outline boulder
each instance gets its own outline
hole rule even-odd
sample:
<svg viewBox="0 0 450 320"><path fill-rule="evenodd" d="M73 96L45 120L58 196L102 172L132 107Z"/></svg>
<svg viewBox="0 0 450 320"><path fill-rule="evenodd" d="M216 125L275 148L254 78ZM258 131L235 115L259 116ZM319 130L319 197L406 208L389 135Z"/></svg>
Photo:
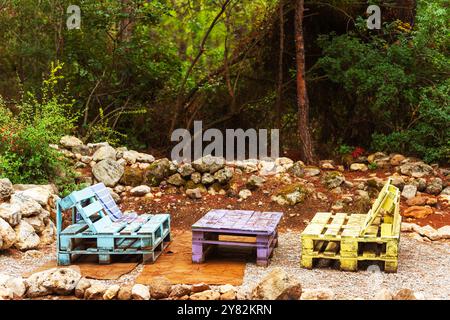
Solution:
<svg viewBox="0 0 450 320"><path fill-rule="evenodd" d="M225 164L225 159L221 157L214 157L210 155L208 155L204 157L196 160L192 163L193 168L197 171L201 173L208 173L213 174L220 170L224 168Z"/></svg>
<svg viewBox="0 0 450 320"><path fill-rule="evenodd" d="M24 191L20 193L26 197L30 198L37 202L42 206L46 206L48 203L49 199L51 195L51 190L48 188L40 186L37 186L37 187L25 190L26 191Z"/></svg>
<svg viewBox="0 0 450 320"><path fill-rule="evenodd" d="M41 232L40 237L40 245L48 245L52 244L56 241L57 233L56 227L53 222L50 219L45 226L43 231Z"/></svg>
<svg viewBox="0 0 450 320"><path fill-rule="evenodd" d="M405 217L411 218L422 219L434 213L434 211L431 207L427 206L412 206L414 207L410 207L404 211L402 215Z"/></svg>
<svg viewBox="0 0 450 320"><path fill-rule="evenodd" d="M201 173L197 172L196 172L191 175L191 179L195 185L196 184L202 183L201 182L202 177Z"/></svg>
<svg viewBox="0 0 450 320"><path fill-rule="evenodd" d="M103 296L104 296L107 289L103 284L98 283L94 283L86 289L84 296L84 299L87 300L103 300Z"/></svg>
<svg viewBox="0 0 450 320"><path fill-rule="evenodd" d="M438 195L442 192L443 188L443 182L441 178L433 178L428 185L426 189L426 193L434 195Z"/></svg>
<svg viewBox="0 0 450 320"><path fill-rule="evenodd" d="M10 289L3 286L0 286L0 301L3 300L12 300L14 297L13 293Z"/></svg>
<svg viewBox="0 0 450 320"><path fill-rule="evenodd" d="M301 297L301 300L334 300L335 296L334 292L330 289L314 289L310 290L305 290Z"/></svg>
<svg viewBox="0 0 450 320"><path fill-rule="evenodd" d="M289 205L293 206L299 203L301 203L305 200L309 193L307 189L304 185L300 183L289 185L280 189L276 194L276 195L272 197L272 201L274 201L281 205Z"/></svg>
<svg viewBox="0 0 450 320"><path fill-rule="evenodd" d="M75 296L80 299L83 299L85 295L86 290L90 287L91 287L91 283L88 279L84 278L81 278L78 282L75 288Z"/></svg>
<svg viewBox="0 0 450 320"><path fill-rule="evenodd" d="M403 189L406 183L405 178L403 176L396 174L395 174L390 177L392 182L391 182L393 186L394 186L400 189L400 190L404 190Z"/></svg>
<svg viewBox="0 0 450 320"><path fill-rule="evenodd" d="M106 159L99 162L94 165L92 169L92 173L97 180L104 183L108 187L112 187L116 186L122 177L124 173L124 167L119 164L115 161L110 159Z"/></svg>
<svg viewBox="0 0 450 320"><path fill-rule="evenodd" d="M121 286L117 295L117 299L120 300L131 300L132 298L132 286L130 285L123 285L125 286Z"/></svg>
<svg viewBox="0 0 450 320"><path fill-rule="evenodd" d="M115 161L116 159L117 154L115 149L112 147L108 145L106 146L101 147L92 155L93 161L98 162L105 160L111 160Z"/></svg>
<svg viewBox="0 0 450 320"><path fill-rule="evenodd" d="M9 199L10 197L14 192L13 186L10 180L5 178L6 179L0 179L0 200L2 200Z"/></svg>
<svg viewBox="0 0 450 320"><path fill-rule="evenodd" d="M211 174L207 172L202 175L202 178L201 183L205 185L209 185L213 183L214 183L214 176Z"/></svg>
<svg viewBox="0 0 450 320"><path fill-rule="evenodd" d="M171 174L171 165L170 161L166 158L163 159L157 160L152 163L149 167L146 176L147 183L153 187L155 187L159 186L162 181Z"/></svg>
<svg viewBox="0 0 450 320"><path fill-rule="evenodd" d="M22 218L21 209L20 205L15 204L3 203L1 204L0 205L0 218L4 220L9 223L9 225L13 226L13 227L19 224Z"/></svg>
<svg viewBox="0 0 450 320"><path fill-rule="evenodd" d="M71 136L63 136L60 140L60 145L61 145L66 148L71 149L75 147L82 146L83 144L83 142L79 139L77 137Z"/></svg>
<svg viewBox="0 0 450 320"><path fill-rule="evenodd" d="M171 293L172 284L171 283L167 278L163 277L154 277L150 282L150 288L151 298L154 299L163 299L168 298Z"/></svg>
<svg viewBox="0 0 450 320"><path fill-rule="evenodd" d="M450 196L450 186L447 186L441 193L441 195L445 195Z"/></svg>
<svg viewBox="0 0 450 320"><path fill-rule="evenodd" d="M283 270L279 268L275 268L275 269L265 276L261 282L253 289L252 294L253 299L258 300L299 300L302 294L302 290L301 285L298 281L292 278Z"/></svg>
<svg viewBox="0 0 450 320"><path fill-rule="evenodd" d="M191 164L187 163L186 164L182 164L178 167L177 171L181 176L185 178L191 176L195 171Z"/></svg>
<svg viewBox="0 0 450 320"><path fill-rule="evenodd" d="M214 179L220 183L221 184L225 184L229 182L233 177L233 171L229 168L225 168L218 171L214 174Z"/></svg>
<svg viewBox="0 0 450 320"><path fill-rule="evenodd" d="M305 175L305 166L303 162L302 161L298 161L297 163L296 161L290 169L288 169L288 173L294 176L299 178L303 178ZM320 174L320 169L319 172Z"/></svg>
<svg viewBox="0 0 450 320"><path fill-rule="evenodd" d="M342 185L345 180L344 176L340 172L336 171L326 172L322 179L322 183L329 189L334 189Z"/></svg>
<svg viewBox="0 0 450 320"><path fill-rule="evenodd" d="M40 214L42 209L41 205L39 205L39 203L32 199L23 195L24 194L15 194L13 195L12 195L10 203L13 205L17 205L20 209L20 210L22 217L29 217L34 215L38 215Z"/></svg>
<svg viewBox="0 0 450 320"><path fill-rule="evenodd" d="M412 163L407 163L399 167L402 174L405 175L416 178L420 178L431 175L434 171L432 167L422 162L414 162Z"/></svg>
<svg viewBox="0 0 450 320"><path fill-rule="evenodd" d="M401 196L408 200L413 198L416 196L417 192L417 187L414 185L406 185L403 190Z"/></svg>
<svg viewBox="0 0 450 320"><path fill-rule="evenodd" d="M246 184L246 187L251 190L255 190L263 186L266 181L264 178L256 175L252 175L248 180Z"/></svg>
<svg viewBox="0 0 450 320"><path fill-rule="evenodd" d="M428 200L428 198L423 196L418 196L411 198L405 202L409 206L423 206L427 204Z"/></svg>
<svg viewBox="0 0 450 320"><path fill-rule="evenodd" d="M321 171L319 168L311 166L306 166L308 167L304 167L304 176L307 177L312 177L320 175Z"/></svg>
<svg viewBox="0 0 450 320"><path fill-rule="evenodd" d="M0 274L0 288L4 288L8 289L14 299L20 299L24 297L26 292L26 285L24 279L20 277L13 277L5 275Z"/></svg>
<svg viewBox="0 0 450 320"><path fill-rule="evenodd" d="M134 188L130 190L130 194L135 197L140 197L144 196L149 193L151 192L151 188L145 185L143 185Z"/></svg>
<svg viewBox="0 0 450 320"><path fill-rule="evenodd" d="M14 228L16 235L16 242L13 244L16 248L23 251L38 248L40 243L40 238L36 233L33 227L26 221L22 220L19 225Z"/></svg>
<svg viewBox="0 0 450 320"><path fill-rule="evenodd" d="M112 285L107 288L103 296L103 300L111 300L115 299L118 294L119 290L120 290L120 286L116 284L114 285Z"/></svg>
<svg viewBox="0 0 450 320"><path fill-rule="evenodd" d="M450 239L450 226L446 225L448 226L444 226L437 230L439 238L442 239Z"/></svg>
<svg viewBox="0 0 450 320"><path fill-rule="evenodd" d="M45 224L43 220L40 216L34 216L30 217L24 218L21 220L24 221L31 225L35 231L35 232L40 234L45 228Z"/></svg>
<svg viewBox="0 0 450 320"><path fill-rule="evenodd" d="M150 300L150 291L148 287L144 285L140 284L135 284L132 288L132 290L131 291L133 300Z"/></svg>
<svg viewBox="0 0 450 320"><path fill-rule="evenodd" d="M136 158L137 162L150 164L154 162L155 160L155 158L151 155L143 153L139 153Z"/></svg>
<svg viewBox="0 0 450 320"><path fill-rule="evenodd" d="M122 155L122 158L127 161L127 163L131 165L136 163L139 154L137 151L129 150L131 151L126 150L128 151L124 151Z"/></svg>
<svg viewBox="0 0 450 320"><path fill-rule="evenodd" d="M186 182L181 175L182 174L177 173L175 174L170 176L167 180L168 183L175 186L179 187L185 184Z"/></svg>
<svg viewBox="0 0 450 320"><path fill-rule="evenodd" d="M397 166L401 165L404 160L406 159L405 156L404 156L400 154L396 154L392 156L391 156L390 160L390 164L393 166Z"/></svg>
<svg viewBox="0 0 450 320"><path fill-rule="evenodd" d="M138 168L130 167L128 166L124 168L124 172L121 178L120 183L126 186L128 186L135 187L143 184L144 180L144 171Z"/></svg>
<svg viewBox="0 0 450 320"><path fill-rule="evenodd" d="M191 289L192 293L197 293L209 290L211 290L210 286L208 284L202 283L198 283L200 284L195 284L191 286Z"/></svg>
<svg viewBox="0 0 450 320"><path fill-rule="evenodd" d="M81 275L76 271L70 268L54 268L33 274L25 280L28 288L27 293L27 297L31 298L40 297L52 294L67 295L72 294L81 278Z"/></svg>
<svg viewBox="0 0 450 320"><path fill-rule="evenodd" d="M418 228L418 233L423 236L426 237L432 241L436 241L441 239L440 235L437 230L436 230L432 227L428 225L427 226Z"/></svg>
<svg viewBox="0 0 450 320"><path fill-rule="evenodd" d="M211 290L207 290L197 293L195 293L190 296L190 300L200 301L213 300L219 300L221 295L220 294L219 292Z"/></svg>

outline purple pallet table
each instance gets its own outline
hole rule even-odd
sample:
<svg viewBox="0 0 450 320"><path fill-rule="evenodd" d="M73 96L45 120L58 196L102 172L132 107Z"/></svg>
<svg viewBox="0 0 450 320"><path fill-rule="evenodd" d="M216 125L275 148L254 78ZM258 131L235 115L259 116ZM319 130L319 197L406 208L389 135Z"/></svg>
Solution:
<svg viewBox="0 0 450 320"><path fill-rule="evenodd" d="M277 245L278 239L278 234L277 229L280 221L283 214L279 212L264 212L233 210L212 210L192 226L192 259L194 263L204 263L207 252L215 245L221 245L245 247L252 247L256 248L257 254L257 264L263 266L268 266L273 250ZM253 243L233 241L224 241L219 238L220 235L227 236L232 236L255 237L257 241Z"/></svg>

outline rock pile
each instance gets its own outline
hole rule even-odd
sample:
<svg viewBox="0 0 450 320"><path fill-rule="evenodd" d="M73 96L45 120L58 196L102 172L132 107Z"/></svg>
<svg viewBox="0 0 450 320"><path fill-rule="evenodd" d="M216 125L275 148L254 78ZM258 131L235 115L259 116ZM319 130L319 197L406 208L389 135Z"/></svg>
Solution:
<svg viewBox="0 0 450 320"><path fill-rule="evenodd" d="M11 248L15 248L24 251L38 248L42 245L52 244L56 237L56 228L50 217L55 208L56 190L50 185L45 186L29 185L14 185L7 179L0 179L0 193L2 198L0 201L0 250L5 250Z"/></svg>

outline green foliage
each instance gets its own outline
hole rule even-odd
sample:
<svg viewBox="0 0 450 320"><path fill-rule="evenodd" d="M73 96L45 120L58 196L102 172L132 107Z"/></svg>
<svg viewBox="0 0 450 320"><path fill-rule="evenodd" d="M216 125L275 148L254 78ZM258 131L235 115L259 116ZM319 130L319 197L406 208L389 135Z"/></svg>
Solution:
<svg viewBox="0 0 450 320"><path fill-rule="evenodd" d="M351 153L354 149L354 147L349 146L345 144L341 144L337 150L337 153L340 155L347 155Z"/></svg>
<svg viewBox="0 0 450 320"><path fill-rule="evenodd" d="M319 42L325 55L319 60L318 64L333 83L339 84L352 99L352 113L373 126L374 130L372 148L392 152L400 152L421 157L428 162L437 161L447 162L450 158L450 131L448 127L450 119L450 103L449 99L450 83L448 79L450 72L449 37L450 31L448 23L450 16L444 1L419 1L417 24L413 29L409 24L397 21L385 25L379 33L369 32L361 25L366 22L360 19L358 31L339 36L332 35L319 37Z"/></svg>
<svg viewBox="0 0 450 320"><path fill-rule="evenodd" d="M378 168L378 167L377 163L369 163L368 167L370 171L371 170L377 170Z"/></svg>
<svg viewBox="0 0 450 320"><path fill-rule="evenodd" d="M0 100L0 177L7 177L14 183L32 183L43 184L51 182L59 186L74 182L75 175L71 170L69 164L63 156L48 145L57 143L62 135L72 132L77 116L71 113L72 103L63 95L56 93L55 87L62 78L57 74L61 69L61 65L52 65L49 77L42 82L41 99L37 99L35 94L29 92L18 107L16 116L8 109L3 100Z"/></svg>

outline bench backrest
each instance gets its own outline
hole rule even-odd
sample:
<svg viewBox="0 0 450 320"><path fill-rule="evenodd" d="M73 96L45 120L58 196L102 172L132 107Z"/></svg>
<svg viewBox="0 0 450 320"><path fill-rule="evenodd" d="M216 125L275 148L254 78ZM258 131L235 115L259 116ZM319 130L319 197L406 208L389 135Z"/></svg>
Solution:
<svg viewBox="0 0 450 320"><path fill-rule="evenodd" d="M112 221L117 221L123 218L123 213L117 205L106 186L102 183L100 183L95 185L90 187L90 188L95 194L97 198L102 204L106 212Z"/></svg>
<svg viewBox="0 0 450 320"><path fill-rule="evenodd" d="M369 211L361 229L360 236L365 235L368 229L373 223L377 217L384 212L387 216L388 215L392 216L393 220L392 224L395 225L399 223L400 215L399 209L400 203L400 194L399 189L392 185L392 181L389 177L388 183L384 186L375 202L372 207Z"/></svg>

